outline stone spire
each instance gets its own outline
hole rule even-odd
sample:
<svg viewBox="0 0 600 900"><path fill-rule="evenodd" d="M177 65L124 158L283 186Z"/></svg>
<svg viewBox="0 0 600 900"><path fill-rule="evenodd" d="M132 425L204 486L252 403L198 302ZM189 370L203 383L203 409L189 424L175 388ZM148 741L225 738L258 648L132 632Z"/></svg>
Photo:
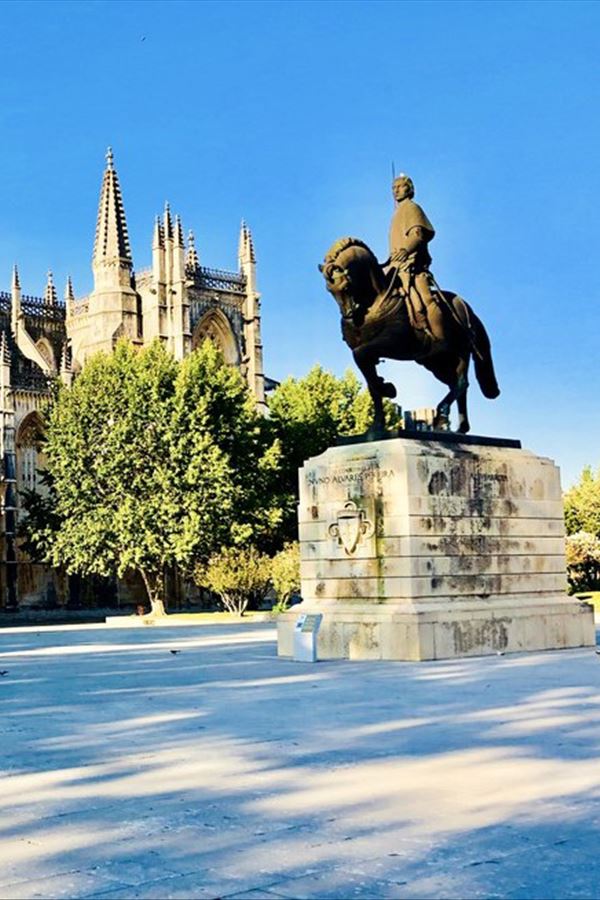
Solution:
<svg viewBox="0 0 600 900"><path fill-rule="evenodd" d="M264 381L262 351L260 306L260 295L257 289L256 278L256 260L251 231L243 220L241 224L238 255L239 259L239 270L245 279L245 297L243 306L244 326L244 336L246 355L244 359L245 373L250 387L256 399L258 409L264 413L266 409L264 390Z"/></svg>
<svg viewBox="0 0 600 900"><path fill-rule="evenodd" d="M165 240L171 240L173 237L173 228L169 202L165 202L164 221L164 236Z"/></svg>
<svg viewBox="0 0 600 900"><path fill-rule="evenodd" d="M65 301L68 301L72 303L75 302L75 298L74 293L71 276L68 274L66 284L64 297Z"/></svg>
<svg viewBox="0 0 600 900"><path fill-rule="evenodd" d="M21 287L17 265L15 263L13 270L11 289L11 325L13 333L16 335L19 321L21 317Z"/></svg>
<svg viewBox="0 0 600 900"><path fill-rule="evenodd" d="M169 203L165 201L165 206L163 218L163 223L164 245L165 249L164 256L164 262L165 284L170 285L173 278L173 227L171 213ZM170 289L168 286L167 291L167 303L169 303L169 297Z"/></svg>
<svg viewBox="0 0 600 900"><path fill-rule="evenodd" d="M46 305L55 305L57 301L57 295L56 288L53 281L53 275L50 269L47 274L47 281L44 294L44 301Z"/></svg>
<svg viewBox="0 0 600 900"><path fill-rule="evenodd" d="M160 249L164 248L164 234L160 216L156 215L153 237L153 241L152 245L153 249Z"/></svg>
<svg viewBox="0 0 600 900"><path fill-rule="evenodd" d="M72 283L71 276L69 275L66 283L64 296L66 312L67 317L70 317L73 313L73 307L75 302L75 298Z"/></svg>
<svg viewBox="0 0 600 900"><path fill-rule="evenodd" d="M238 259L241 268L241 261L245 258L246 252L246 222L242 219L240 227L240 230L238 246Z"/></svg>
<svg viewBox="0 0 600 900"><path fill-rule="evenodd" d="M184 242L183 231L181 221L179 215L175 215L174 241L174 247L184 247Z"/></svg>
<svg viewBox="0 0 600 900"><path fill-rule="evenodd" d="M256 261L252 236L249 228L245 221L242 219L240 230L238 249L238 259L240 264L240 268L243 268L242 263L250 264L254 264Z"/></svg>
<svg viewBox="0 0 600 900"><path fill-rule="evenodd" d="M59 370L60 377L62 382L69 385L73 382L72 352L69 339L64 344L62 349Z"/></svg>
<svg viewBox="0 0 600 900"><path fill-rule="evenodd" d="M113 160L112 152L109 147L101 188L92 267L95 287L88 297L87 308L84 317L78 317L72 333L74 357L80 365L90 355L99 351L111 352L118 338L130 339L135 345L141 343L142 323L138 296L135 289L132 258L120 186Z"/></svg>
<svg viewBox="0 0 600 900"><path fill-rule="evenodd" d="M253 241L252 235L249 227L246 225L246 250L248 257L249 262L253 264L256 263L256 259Z"/></svg>
<svg viewBox="0 0 600 900"><path fill-rule="evenodd" d="M171 281L174 283L185 279L185 250L183 232L180 217L176 214L173 232L173 242Z"/></svg>
<svg viewBox="0 0 600 900"><path fill-rule="evenodd" d="M195 240L193 231L191 229L188 233L188 246L186 260L186 271L189 275L193 275L200 267L200 263L197 251L195 245Z"/></svg>
<svg viewBox="0 0 600 900"><path fill-rule="evenodd" d="M166 243L167 270L170 274L170 280L168 298L169 314L169 346L176 359L181 360L186 356L191 347L191 339L189 305L186 283L187 278L184 239L180 217L176 215L172 239Z"/></svg>
<svg viewBox="0 0 600 900"><path fill-rule="evenodd" d="M160 284L164 285L165 281L165 237L163 225L158 214L155 219L152 244L152 265L155 288ZM158 333L159 325L155 323L152 333Z"/></svg>
<svg viewBox="0 0 600 900"><path fill-rule="evenodd" d="M108 148L106 159L106 165L101 190L95 240L93 262L95 268L105 263L112 264L118 262L122 268L132 270L132 260L128 234L120 186L114 165L112 150Z"/></svg>

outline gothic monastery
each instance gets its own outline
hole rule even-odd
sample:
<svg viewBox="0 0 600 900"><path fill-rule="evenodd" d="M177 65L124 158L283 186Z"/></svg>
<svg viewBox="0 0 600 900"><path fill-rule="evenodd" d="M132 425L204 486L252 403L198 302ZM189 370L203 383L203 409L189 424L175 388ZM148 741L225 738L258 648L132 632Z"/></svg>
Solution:
<svg viewBox="0 0 600 900"><path fill-rule="evenodd" d="M94 288L88 296L76 298L69 278L63 303L59 299L50 272L42 298L22 294L18 271L15 265L10 293L0 291L0 405L3 426L0 431L2 468L0 485L2 504L0 607L8 608L65 599L66 584L47 567L31 563L20 551L16 535L19 512L19 491L37 487L43 463L38 447L39 412L48 395L50 381L58 376L69 384L91 354L102 350L111 351L121 336L142 347L159 337L179 360L209 337L220 347L227 362L240 368L261 409L265 407L265 379L263 375L259 295L256 289L256 261L250 229L242 222L239 243L239 272L215 270L201 266L191 231L185 243L181 221L166 205L163 217L155 220L152 244L152 264L148 269L134 270L120 185L109 148L101 190L92 263Z"/></svg>

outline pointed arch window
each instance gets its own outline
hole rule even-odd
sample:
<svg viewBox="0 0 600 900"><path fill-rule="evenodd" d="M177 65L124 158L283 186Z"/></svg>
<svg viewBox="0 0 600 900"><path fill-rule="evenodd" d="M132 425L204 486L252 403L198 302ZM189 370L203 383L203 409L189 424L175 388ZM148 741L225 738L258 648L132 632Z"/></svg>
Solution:
<svg viewBox="0 0 600 900"><path fill-rule="evenodd" d="M195 349L200 346L205 339L211 340L222 352L225 362L230 365L239 366L240 360L240 354L236 338L231 325L224 313L218 309L211 309L200 319L195 328L192 337L192 348Z"/></svg>
<svg viewBox="0 0 600 900"><path fill-rule="evenodd" d="M40 470L45 468L46 460L42 448L43 425L40 415L35 411L26 416L17 430L16 440L17 486L18 491L27 489L32 490L39 490L41 485Z"/></svg>

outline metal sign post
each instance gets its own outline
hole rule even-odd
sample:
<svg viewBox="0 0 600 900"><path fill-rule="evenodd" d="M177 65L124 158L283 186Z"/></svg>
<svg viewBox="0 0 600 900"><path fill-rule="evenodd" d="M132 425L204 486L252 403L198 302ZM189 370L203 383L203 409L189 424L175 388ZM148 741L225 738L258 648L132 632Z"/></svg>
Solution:
<svg viewBox="0 0 600 900"><path fill-rule="evenodd" d="M317 637L323 616L320 614L308 614L299 616L294 629L294 661L309 662L313 663L317 661Z"/></svg>

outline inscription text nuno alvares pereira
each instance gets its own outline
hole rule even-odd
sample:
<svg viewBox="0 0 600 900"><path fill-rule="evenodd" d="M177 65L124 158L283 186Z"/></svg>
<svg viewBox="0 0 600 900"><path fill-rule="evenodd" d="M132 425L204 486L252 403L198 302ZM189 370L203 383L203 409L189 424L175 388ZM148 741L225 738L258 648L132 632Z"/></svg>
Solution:
<svg viewBox="0 0 600 900"><path fill-rule="evenodd" d="M396 477L394 469L381 469L376 466L367 466L359 469L353 469L349 467L342 469L334 470L327 474L318 474L317 470L309 471L306 476L307 483L314 486L325 485L342 485L354 483L361 483L376 482Z"/></svg>

